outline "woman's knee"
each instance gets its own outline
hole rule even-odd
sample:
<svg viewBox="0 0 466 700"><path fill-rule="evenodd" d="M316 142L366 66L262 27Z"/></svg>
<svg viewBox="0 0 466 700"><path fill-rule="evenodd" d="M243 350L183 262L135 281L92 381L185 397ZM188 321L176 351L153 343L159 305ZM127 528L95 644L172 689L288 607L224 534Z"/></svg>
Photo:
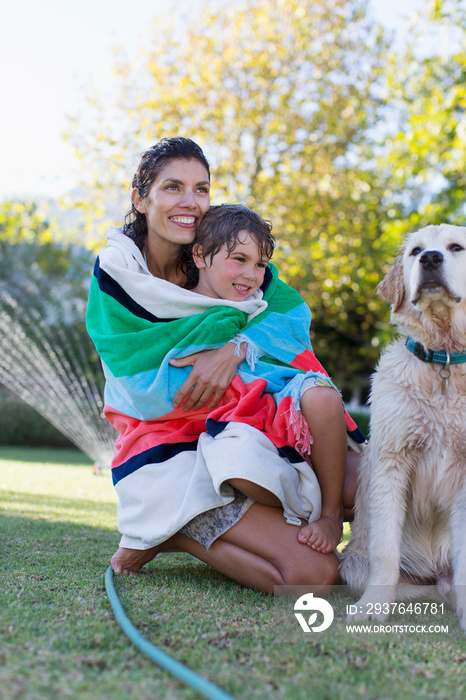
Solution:
<svg viewBox="0 0 466 700"><path fill-rule="evenodd" d="M339 562L337 557L334 553L328 554L322 554L312 551L312 556L303 556L299 562L293 562L293 565L281 572L283 580L283 585L292 586L328 586L338 584L340 580L339 569Z"/></svg>

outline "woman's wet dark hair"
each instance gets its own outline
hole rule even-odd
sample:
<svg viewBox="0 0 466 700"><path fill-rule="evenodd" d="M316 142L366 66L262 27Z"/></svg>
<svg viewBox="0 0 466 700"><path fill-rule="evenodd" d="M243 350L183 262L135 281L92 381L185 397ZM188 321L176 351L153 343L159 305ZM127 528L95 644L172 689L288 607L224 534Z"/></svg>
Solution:
<svg viewBox="0 0 466 700"><path fill-rule="evenodd" d="M209 164L201 148L192 140L182 137L174 137L163 139L142 154L137 171L133 178L132 187L137 189L141 197L146 197L152 184L166 165L171 161L179 159L196 159L206 168L210 181L210 169ZM148 233L146 216L139 212L133 204L125 219L123 233L133 240L142 251Z"/></svg>

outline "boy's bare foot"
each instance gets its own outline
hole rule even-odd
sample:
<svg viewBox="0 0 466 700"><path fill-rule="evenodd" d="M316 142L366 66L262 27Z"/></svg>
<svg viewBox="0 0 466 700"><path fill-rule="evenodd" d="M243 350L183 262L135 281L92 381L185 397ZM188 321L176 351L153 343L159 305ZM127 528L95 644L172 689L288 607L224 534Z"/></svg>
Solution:
<svg viewBox="0 0 466 700"><path fill-rule="evenodd" d="M341 540L342 536L342 522L341 518L331 515L322 515L320 519L303 527L300 531L297 539L302 543L321 553L329 553L334 551Z"/></svg>

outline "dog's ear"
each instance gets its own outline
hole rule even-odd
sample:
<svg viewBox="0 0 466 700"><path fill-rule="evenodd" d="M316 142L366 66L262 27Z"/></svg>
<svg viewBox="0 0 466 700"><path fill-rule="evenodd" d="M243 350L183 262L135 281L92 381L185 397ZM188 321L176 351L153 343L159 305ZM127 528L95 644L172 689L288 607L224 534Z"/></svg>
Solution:
<svg viewBox="0 0 466 700"><path fill-rule="evenodd" d="M402 306L405 296L405 291L403 277L403 261L404 245L398 255L394 263L386 275L377 287L378 294L392 305L392 310L396 312Z"/></svg>

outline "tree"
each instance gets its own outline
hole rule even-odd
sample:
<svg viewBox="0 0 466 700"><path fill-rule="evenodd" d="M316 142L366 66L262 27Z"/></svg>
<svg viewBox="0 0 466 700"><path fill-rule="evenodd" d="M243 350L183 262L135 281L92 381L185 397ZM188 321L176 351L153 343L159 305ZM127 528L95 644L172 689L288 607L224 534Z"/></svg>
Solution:
<svg viewBox="0 0 466 700"><path fill-rule="evenodd" d="M26 202L14 200L5 202L0 205L0 245L4 246L5 242L16 243L22 242L43 241L48 239L49 225L45 212L34 202Z"/></svg>
<svg viewBox="0 0 466 700"><path fill-rule="evenodd" d="M92 263L93 255L81 245L76 243L72 234L63 235L63 228L58 222L49 205L32 201L13 200L0 203L0 280L4 287L12 283L23 285L30 281L39 287L43 297L55 293L59 297L62 292L53 290L58 285L62 291L66 286L69 296L81 299L81 303L85 305L89 283L89 267Z"/></svg>
<svg viewBox="0 0 466 700"><path fill-rule="evenodd" d="M410 33L410 40L406 53L393 57L389 81L392 104L397 116L396 127L386 140L383 153L384 165L393 178L393 190L397 192L397 203L402 212L404 222L402 229L411 231L426 225L445 222L463 225L465 216L466 193L466 3L462 0L430 0L424 11L417 16Z"/></svg>
<svg viewBox="0 0 466 700"><path fill-rule="evenodd" d="M109 462L115 437L113 429L101 417L103 402L103 374L98 356L85 328L85 313L93 254L88 250L58 235L37 203L12 201L0 205L0 383L35 409L85 452L98 462L105 465Z"/></svg>
<svg viewBox="0 0 466 700"><path fill-rule="evenodd" d="M87 336L85 325L85 315L90 278L94 255L86 248L76 243L70 238L63 240L62 232L57 230L57 224L46 217L51 213L48 207L35 202L8 201L0 205L0 311L4 311L6 299L11 298L17 305L17 320L20 325L23 316L33 312L40 321L41 326L58 327L63 334L69 335L76 347L87 348L79 351L89 355L90 361L96 364L97 356Z"/></svg>
<svg viewBox="0 0 466 700"><path fill-rule="evenodd" d="M137 66L130 65L120 53L117 57L114 93L106 96L88 95L94 116L84 121L80 113L71 121L68 135L81 159L93 197L86 204L94 232L99 216L106 224L113 219L107 203L121 205L126 200L131 172L139 152L165 135L186 134L201 144L212 164L214 201L242 201L272 220L279 245L276 256L283 277L303 294L313 310L313 342L319 357L339 383L352 385L358 373L367 373L376 360L386 307L373 293L387 257L383 244L383 199L389 177L384 171L376 171L373 153L374 134L384 102L382 88L388 57L381 29L366 17L366 0L240 0L234 4L205 2L200 17L183 21L178 7L155 21Z"/></svg>

